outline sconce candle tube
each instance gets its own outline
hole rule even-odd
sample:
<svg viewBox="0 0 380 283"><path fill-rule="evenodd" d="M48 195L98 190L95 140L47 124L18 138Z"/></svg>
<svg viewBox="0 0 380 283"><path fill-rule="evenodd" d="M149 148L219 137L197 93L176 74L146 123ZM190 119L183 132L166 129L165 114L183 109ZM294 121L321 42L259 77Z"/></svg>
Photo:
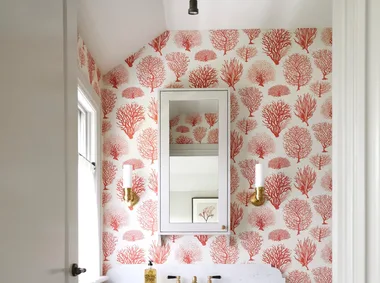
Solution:
<svg viewBox="0 0 380 283"><path fill-rule="evenodd" d="M255 167L255 186L256 188L260 187L264 187L264 183L263 170L263 165L261 164L256 164Z"/></svg>
<svg viewBox="0 0 380 283"><path fill-rule="evenodd" d="M124 188L131 188L132 186L132 165L127 165L126 163L123 167L123 184Z"/></svg>

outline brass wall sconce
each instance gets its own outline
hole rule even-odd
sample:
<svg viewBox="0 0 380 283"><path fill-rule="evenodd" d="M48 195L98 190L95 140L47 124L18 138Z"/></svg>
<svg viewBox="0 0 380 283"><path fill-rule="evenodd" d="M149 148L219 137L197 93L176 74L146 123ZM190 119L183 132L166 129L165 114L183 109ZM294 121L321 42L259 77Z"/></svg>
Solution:
<svg viewBox="0 0 380 283"><path fill-rule="evenodd" d="M128 206L130 210L133 210L133 207L139 202L139 198L137 194L131 189L133 188L126 188L125 191L124 199L127 203Z"/></svg>
<svg viewBox="0 0 380 283"><path fill-rule="evenodd" d="M257 187L254 192L250 199L251 203L255 206L260 206L264 204L265 202L265 191L264 187Z"/></svg>
<svg viewBox="0 0 380 283"><path fill-rule="evenodd" d="M124 199L128 206L130 210L133 210L133 207L138 203L139 199L138 195L132 190L132 173L133 169L132 165L126 164L123 167L123 184L125 188L124 189Z"/></svg>
<svg viewBox="0 0 380 283"><path fill-rule="evenodd" d="M265 202L265 191L264 184L263 169L263 165L261 164L256 164L255 167L255 179L256 187L254 192L250 199L250 202L255 206L260 206L264 204Z"/></svg>

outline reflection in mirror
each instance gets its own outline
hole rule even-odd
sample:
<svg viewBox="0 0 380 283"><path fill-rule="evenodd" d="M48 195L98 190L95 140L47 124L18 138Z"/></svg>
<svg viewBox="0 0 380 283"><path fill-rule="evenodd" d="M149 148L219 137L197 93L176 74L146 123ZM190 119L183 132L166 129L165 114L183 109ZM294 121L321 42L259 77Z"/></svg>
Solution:
<svg viewBox="0 0 380 283"><path fill-rule="evenodd" d="M169 101L170 123L170 223L205 223L218 222L218 195L219 179L218 156L218 100L193 100L189 101Z"/></svg>

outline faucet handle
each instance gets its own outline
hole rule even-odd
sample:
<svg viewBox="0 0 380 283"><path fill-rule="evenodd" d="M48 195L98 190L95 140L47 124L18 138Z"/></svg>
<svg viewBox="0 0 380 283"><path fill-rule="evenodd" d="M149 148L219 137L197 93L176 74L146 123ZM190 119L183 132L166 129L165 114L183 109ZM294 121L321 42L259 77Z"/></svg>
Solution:
<svg viewBox="0 0 380 283"><path fill-rule="evenodd" d="M208 283L212 283L212 279L219 279L223 278L219 275L214 275L216 276L208 276Z"/></svg>
<svg viewBox="0 0 380 283"><path fill-rule="evenodd" d="M180 281L181 277L179 276L168 275L167 278L168 279L177 279L177 281L175 282L180 283Z"/></svg>

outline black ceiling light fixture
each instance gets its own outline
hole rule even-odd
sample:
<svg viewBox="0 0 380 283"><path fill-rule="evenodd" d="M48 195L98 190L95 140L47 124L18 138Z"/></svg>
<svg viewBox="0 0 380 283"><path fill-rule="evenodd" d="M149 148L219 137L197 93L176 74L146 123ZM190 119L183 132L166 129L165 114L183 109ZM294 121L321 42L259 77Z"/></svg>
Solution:
<svg viewBox="0 0 380 283"><path fill-rule="evenodd" d="M189 5L188 14L191 15L198 15L198 13L199 13L197 0L191 0L189 1Z"/></svg>

